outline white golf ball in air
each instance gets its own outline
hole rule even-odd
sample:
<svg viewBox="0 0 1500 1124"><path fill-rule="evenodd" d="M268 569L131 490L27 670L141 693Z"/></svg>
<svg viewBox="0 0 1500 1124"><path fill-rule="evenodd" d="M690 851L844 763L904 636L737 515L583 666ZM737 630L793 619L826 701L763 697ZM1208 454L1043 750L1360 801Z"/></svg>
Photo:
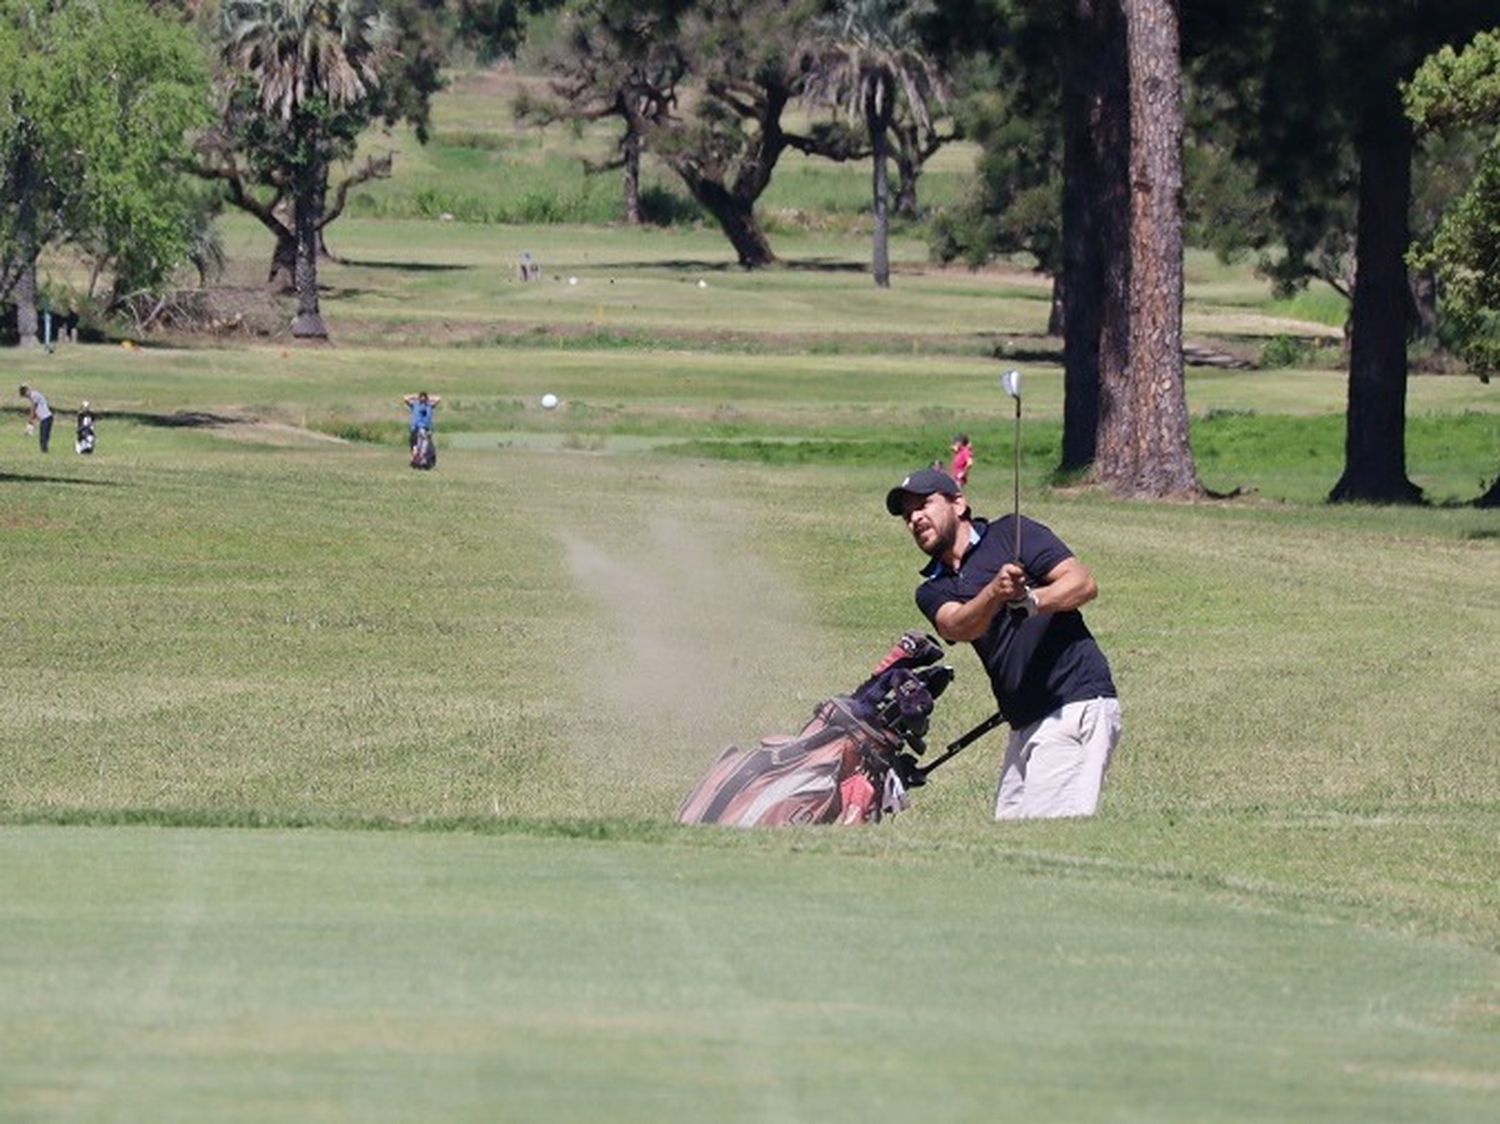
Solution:
<svg viewBox="0 0 1500 1124"><path fill-rule="evenodd" d="M555 409L559 404L559 399L555 394L547 393L542 396L541 401L542 408L550 410Z"/></svg>
<svg viewBox="0 0 1500 1124"><path fill-rule="evenodd" d="M578 281L577 276L571 276L568 280L568 285L577 285Z"/></svg>
<svg viewBox="0 0 1500 1124"><path fill-rule="evenodd" d="M706 289L708 286L706 280L699 279L698 284L699 289Z"/></svg>

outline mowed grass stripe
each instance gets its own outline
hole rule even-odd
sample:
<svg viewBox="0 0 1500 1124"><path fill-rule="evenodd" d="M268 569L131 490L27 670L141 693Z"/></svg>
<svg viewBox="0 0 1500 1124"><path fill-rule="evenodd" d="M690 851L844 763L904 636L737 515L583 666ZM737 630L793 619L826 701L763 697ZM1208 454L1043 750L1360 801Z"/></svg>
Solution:
<svg viewBox="0 0 1500 1124"><path fill-rule="evenodd" d="M10 865L1 923L11 952L0 965L0 1025L16 1045L0 1078L2 1101L21 1113L165 1119L223 1118L398 1119L506 1114L563 1118L825 1119L935 1111L950 1119L1265 1119L1290 1104L1320 1120L1481 1119L1496 1090L1480 980L1496 978L1491 955L1149 887L1042 877L1002 868L809 854L462 836L35 828L0 830Z"/></svg>

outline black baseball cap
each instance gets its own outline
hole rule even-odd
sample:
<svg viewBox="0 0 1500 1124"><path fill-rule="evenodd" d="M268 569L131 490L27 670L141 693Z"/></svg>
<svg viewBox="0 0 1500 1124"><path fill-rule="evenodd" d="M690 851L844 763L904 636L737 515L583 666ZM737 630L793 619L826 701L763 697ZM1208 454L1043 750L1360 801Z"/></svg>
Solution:
<svg viewBox="0 0 1500 1124"><path fill-rule="evenodd" d="M950 474L937 469L927 468L911 473L897 486L889 491L886 498L886 508L891 515L899 516L903 514L903 501L906 494L928 496L939 493L949 496L959 496L963 491Z"/></svg>

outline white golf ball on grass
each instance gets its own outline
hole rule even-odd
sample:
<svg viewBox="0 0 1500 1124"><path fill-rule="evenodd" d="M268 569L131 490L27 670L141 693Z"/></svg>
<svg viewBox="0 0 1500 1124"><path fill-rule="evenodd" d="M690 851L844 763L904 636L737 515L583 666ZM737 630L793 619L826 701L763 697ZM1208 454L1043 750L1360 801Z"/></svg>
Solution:
<svg viewBox="0 0 1500 1124"><path fill-rule="evenodd" d="M551 410L556 408L559 404L560 400L555 394L547 393L541 397L541 404L544 409Z"/></svg>

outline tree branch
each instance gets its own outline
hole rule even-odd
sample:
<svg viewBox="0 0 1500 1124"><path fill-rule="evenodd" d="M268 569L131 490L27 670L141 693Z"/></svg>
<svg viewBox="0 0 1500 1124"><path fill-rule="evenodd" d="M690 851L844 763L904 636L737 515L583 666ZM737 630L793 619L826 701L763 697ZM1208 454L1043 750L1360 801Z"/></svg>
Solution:
<svg viewBox="0 0 1500 1124"><path fill-rule="evenodd" d="M320 232L341 214L345 206L349 189L370 180L388 178L392 171L393 157L391 153L368 156L363 166L342 180L336 189L332 206L326 208L317 228Z"/></svg>
<svg viewBox="0 0 1500 1124"><path fill-rule="evenodd" d="M275 212L285 197L285 188L277 187L275 197L268 203L259 200L247 190L242 173L231 154L219 153L222 164L191 164L186 166L187 171L203 179L224 183L227 188L229 201L237 207L253 215L279 239L289 239L293 237L289 228L277 218Z"/></svg>

